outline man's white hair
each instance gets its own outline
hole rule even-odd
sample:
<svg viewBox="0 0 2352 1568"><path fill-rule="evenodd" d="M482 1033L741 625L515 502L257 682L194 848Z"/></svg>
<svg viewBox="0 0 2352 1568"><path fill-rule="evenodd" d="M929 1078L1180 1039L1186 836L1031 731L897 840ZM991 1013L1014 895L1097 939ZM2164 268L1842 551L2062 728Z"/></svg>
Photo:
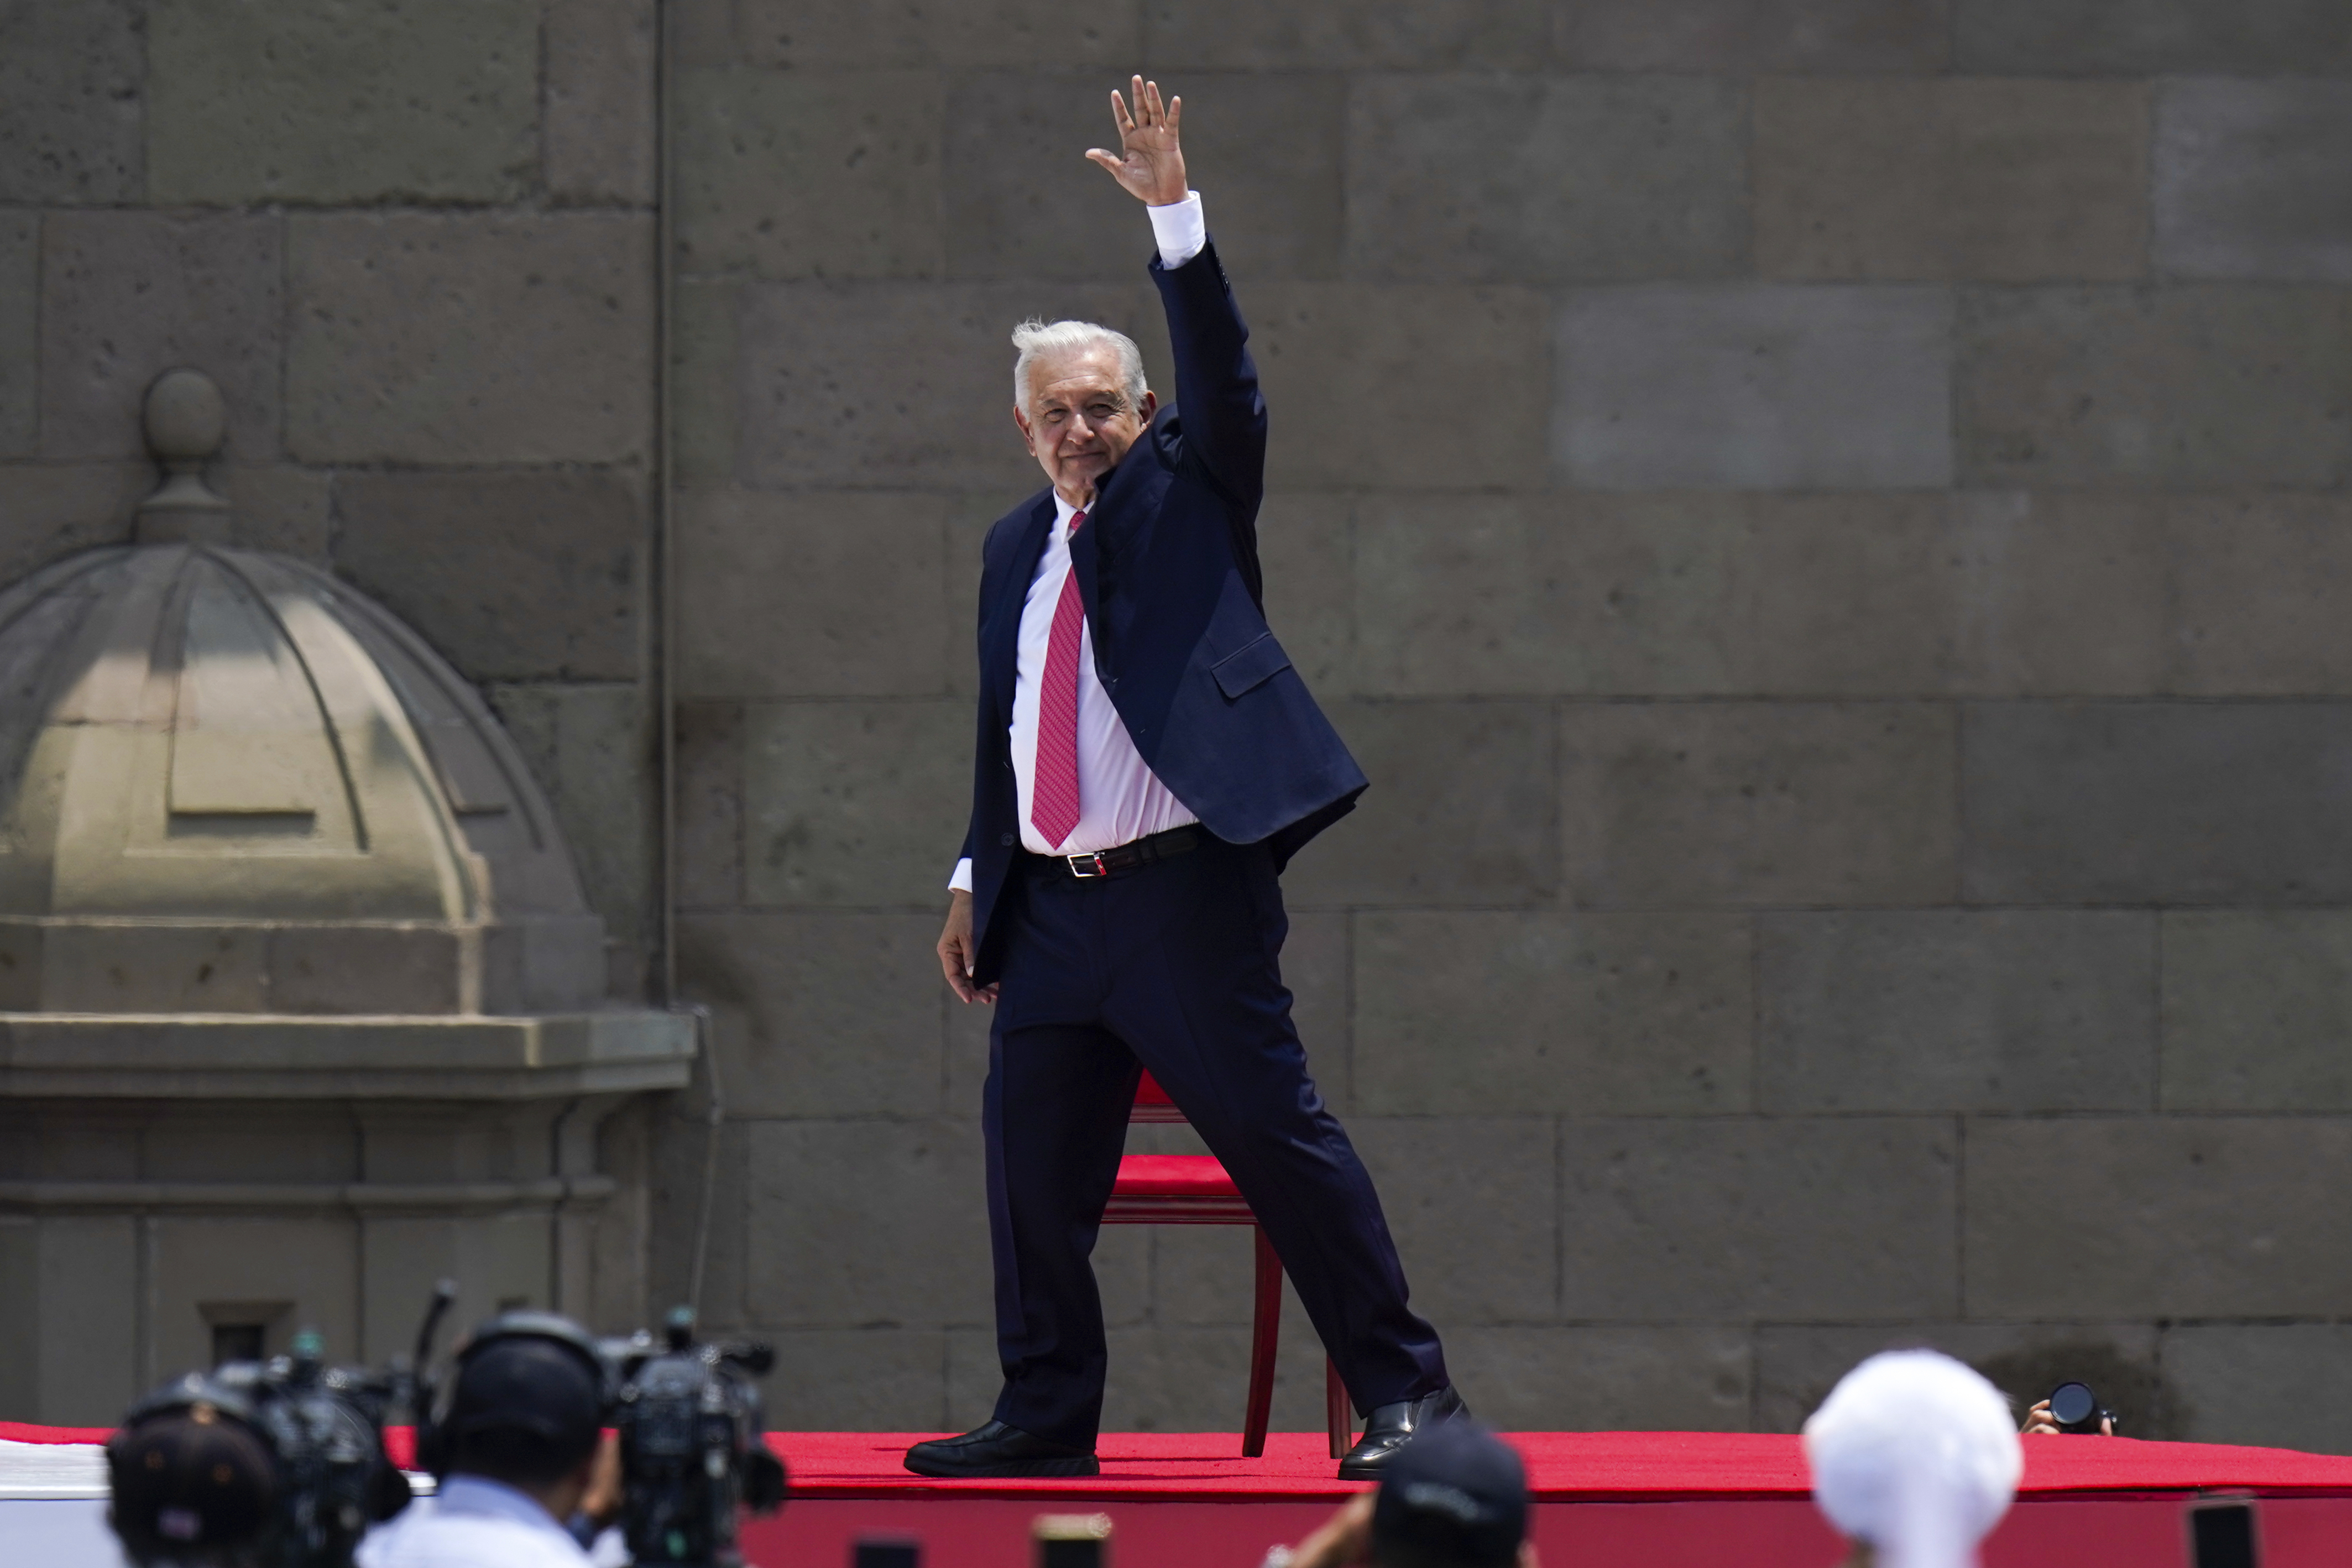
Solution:
<svg viewBox="0 0 2352 1568"><path fill-rule="evenodd" d="M1126 335L1096 323L1069 320L1048 323L1034 317L1018 323L1011 336L1017 352L1014 372L1014 401L1025 413L1029 408L1030 370L1037 358L1099 347L1108 347L1116 356L1125 394L1131 405L1139 407L1147 389L1142 356L1137 344Z"/></svg>
<svg viewBox="0 0 2352 1568"><path fill-rule="evenodd" d="M1881 1568L1969 1568L1978 1562L1976 1544L2001 1519L2011 1503L2021 1469L2021 1447L2006 1401L1983 1377L1961 1363L1931 1350L1873 1355L1845 1375L1804 1426L1804 1442L1817 1505L1841 1532L1875 1546Z"/></svg>

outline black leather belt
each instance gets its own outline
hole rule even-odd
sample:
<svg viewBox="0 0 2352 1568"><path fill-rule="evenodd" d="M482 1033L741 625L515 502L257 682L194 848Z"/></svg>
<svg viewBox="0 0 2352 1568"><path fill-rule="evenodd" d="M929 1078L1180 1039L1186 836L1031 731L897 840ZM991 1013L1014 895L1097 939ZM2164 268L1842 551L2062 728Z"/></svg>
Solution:
<svg viewBox="0 0 2352 1568"><path fill-rule="evenodd" d="M1122 870L1189 853L1202 846L1204 831L1195 824L1188 824L1101 851L1076 855L1032 857L1035 868L1049 876L1092 879Z"/></svg>

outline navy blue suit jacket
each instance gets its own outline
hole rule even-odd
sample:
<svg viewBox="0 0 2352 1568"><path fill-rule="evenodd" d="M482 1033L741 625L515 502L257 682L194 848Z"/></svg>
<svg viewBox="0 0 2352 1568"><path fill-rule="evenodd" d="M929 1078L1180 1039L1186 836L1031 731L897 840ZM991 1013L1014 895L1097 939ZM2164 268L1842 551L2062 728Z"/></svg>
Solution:
<svg viewBox="0 0 2352 1568"><path fill-rule="evenodd" d="M1159 779L1218 837L1237 844L1268 842L1279 868L1306 842L1352 807L1367 781L1265 622L1255 521L1262 497L1267 418L1243 321L1212 243L1178 268L1150 265L1166 311L1175 365L1176 395L1105 479L1071 549L1099 676L1139 752ZM977 983L988 984L1001 969L1003 922L993 920L1020 843L1017 791L1009 742L1020 616L1056 513L1049 488L997 521L985 540L978 625L980 685L972 811L963 853L972 861Z"/></svg>

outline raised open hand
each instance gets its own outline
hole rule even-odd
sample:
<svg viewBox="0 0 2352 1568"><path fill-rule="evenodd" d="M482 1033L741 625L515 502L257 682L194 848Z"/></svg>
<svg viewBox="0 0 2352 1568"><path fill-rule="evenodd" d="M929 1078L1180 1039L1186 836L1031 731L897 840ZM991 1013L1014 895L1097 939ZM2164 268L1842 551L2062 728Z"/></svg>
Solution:
<svg viewBox="0 0 2352 1568"><path fill-rule="evenodd" d="M1111 93L1112 108L1120 136L1120 152L1116 155L1101 148L1089 149L1085 156L1108 170L1125 190L1148 205L1165 205L1182 201L1189 189L1179 139L1181 99L1171 98L1163 104L1157 82L1146 82L1139 75L1132 78L1133 113L1117 89Z"/></svg>

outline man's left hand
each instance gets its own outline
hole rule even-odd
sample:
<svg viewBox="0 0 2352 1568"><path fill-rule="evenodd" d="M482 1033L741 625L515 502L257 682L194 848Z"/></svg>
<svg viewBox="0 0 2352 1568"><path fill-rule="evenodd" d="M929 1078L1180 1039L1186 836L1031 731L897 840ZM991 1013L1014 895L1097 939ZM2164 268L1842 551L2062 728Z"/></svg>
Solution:
<svg viewBox="0 0 2352 1568"><path fill-rule="evenodd" d="M1120 152L1116 155L1101 148L1088 149L1087 157L1108 170L1129 194L1150 205L1170 205L1185 200L1189 188L1179 139L1181 97L1163 101L1156 82L1147 82L1139 75L1132 79L1133 112L1117 90L1110 94L1114 116L1120 136Z"/></svg>

